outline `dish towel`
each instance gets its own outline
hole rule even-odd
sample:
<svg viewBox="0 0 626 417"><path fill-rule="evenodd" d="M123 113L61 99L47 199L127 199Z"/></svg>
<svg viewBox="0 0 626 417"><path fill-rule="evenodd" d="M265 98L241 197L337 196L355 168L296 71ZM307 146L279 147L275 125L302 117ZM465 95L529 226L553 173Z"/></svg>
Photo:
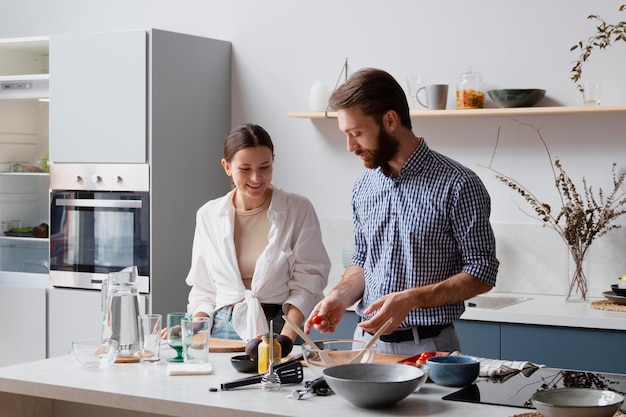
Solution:
<svg viewBox="0 0 626 417"><path fill-rule="evenodd" d="M525 376L531 376L537 369L545 367L545 365L540 365L527 361L519 361L501 360L482 358L476 358L480 360L480 369L479 376L484 377L502 377L511 376L521 372ZM461 352L456 351L449 354L455 356L462 355Z"/></svg>
<svg viewBox="0 0 626 417"><path fill-rule="evenodd" d="M525 376L529 376L540 368L545 367L545 365L539 365L526 361L514 361L500 360L480 358L481 363L479 376L490 377L502 377L513 374L521 373Z"/></svg>
<svg viewBox="0 0 626 417"><path fill-rule="evenodd" d="M181 375L205 375L212 374L213 369L210 363L195 364L175 363L168 363L167 367L167 371L168 375L174 376Z"/></svg>

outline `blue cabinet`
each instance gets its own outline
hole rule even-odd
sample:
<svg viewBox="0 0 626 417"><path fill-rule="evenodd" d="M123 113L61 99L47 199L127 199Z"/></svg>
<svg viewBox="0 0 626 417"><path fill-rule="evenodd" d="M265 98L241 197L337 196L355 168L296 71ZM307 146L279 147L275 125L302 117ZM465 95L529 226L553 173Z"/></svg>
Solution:
<svg viewBox="0 0 626 417"><path fill-rule="evenodd" d="M623 346L626 342L626 332L609 330L518 324L461 320L455 324L461 343L463 353L483 357L512 360L526 360L551 367L569 369L617 373L626 373L626 361L622 357Z"/></svg>

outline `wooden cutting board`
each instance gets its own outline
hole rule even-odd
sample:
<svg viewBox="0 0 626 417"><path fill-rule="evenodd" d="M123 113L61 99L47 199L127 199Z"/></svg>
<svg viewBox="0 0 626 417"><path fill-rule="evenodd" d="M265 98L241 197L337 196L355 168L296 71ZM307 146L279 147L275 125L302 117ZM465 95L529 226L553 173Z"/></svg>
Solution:
<svg viewBox="0 0 626 417"><path fill-rule="evenodd" d="M209 341L209 351L218 353L233 352L245 352L246 341L215 338L211 337Z"/></svg>
<svg viewBox="0 0 626 417"><path fill-rule="evenodd" d="M393 364L397 363L402 360L407 358L407 356L380 353L376 353L375 357L374 358L373 363L378 363Z"/></svg>

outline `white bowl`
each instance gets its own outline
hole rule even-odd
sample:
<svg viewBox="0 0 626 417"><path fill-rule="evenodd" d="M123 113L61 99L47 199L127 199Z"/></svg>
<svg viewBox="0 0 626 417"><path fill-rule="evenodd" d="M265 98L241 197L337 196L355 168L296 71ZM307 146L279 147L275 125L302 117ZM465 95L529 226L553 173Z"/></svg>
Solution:
<svg viewBox="0 0 626 417"><path fill-rule="evenodd" d="M307 344L302 345L302 353L308 368L312 370L318 377L324 376L322 371L327 367L347 364L360 353L367 343L362 341L347 339L337 339L335 340L327 340L313 341L317 345L312 347ZM376 353L376 346L374 343L361 357L358 363L370 363L374 360Z"/></svg>
<svg viewBox="0 0 626 417"><path fill-rule="evenodd" d="M421 381L425 378L424 372L419 368L402 364L362 363L355 363L330 367L323 370L324 378L333 392L357 407L368 408L381 408L394 406L399 401L403 399L416 390Z"/></svg>
<svg viewBox="0 0 626 417"><path fill-rule="evenodd" d="M117 355L118 342L115 340L102 341L101 339L85 339L72 342L71 349L71 356L84 367L91 368L105 368L110 366L115 362Z"/></svg>
<svg viewBox="0 0 626 417"><path fill-rule="evenodd" d="M533 404L544 417L612 417L620 407L624 399L622 395L612 391L582 388L556 388L534 393L531 398Z"/></svg>

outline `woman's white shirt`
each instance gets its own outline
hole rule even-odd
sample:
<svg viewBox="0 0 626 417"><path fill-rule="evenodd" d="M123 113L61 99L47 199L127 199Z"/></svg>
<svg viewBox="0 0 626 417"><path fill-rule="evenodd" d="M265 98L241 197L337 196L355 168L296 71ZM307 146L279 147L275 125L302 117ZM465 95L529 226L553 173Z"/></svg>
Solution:
<svg viewBox="0 0 626 417"><path fill-rule="evenodd" d="M232 202L235 189L222 197L208 202L197 211L191 267L186 280L187 284L192 286L189 296L188 311L194 314L203 312L213 317L214 312L224 306L235 304L233 311L233 326L243 340L248 340L268 331L261 304L282 304L285 313L290 305L296 307L306 316L323 296L323 291L327 284L330 267L330 261L322 241L318 218L310 201L301 195L286 192L274 186L268 216L271 223L267 246L257 261L250 290L246 290L239 271L233 237L235 208Z"/></svg>

